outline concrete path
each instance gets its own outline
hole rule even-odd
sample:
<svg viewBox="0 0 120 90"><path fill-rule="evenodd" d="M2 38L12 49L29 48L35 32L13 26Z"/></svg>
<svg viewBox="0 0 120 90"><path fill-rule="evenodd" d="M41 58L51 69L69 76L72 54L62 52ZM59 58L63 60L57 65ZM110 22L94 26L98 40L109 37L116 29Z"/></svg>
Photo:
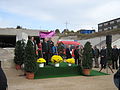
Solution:
<svg viewBox="0 0 120 90"><path fill-rule="evenodd" d="M10 68L8 69L4 69L4 71L6 74L8 81L9 86L8 90L117 90L117 89L114 84L113 81L113 75L110 71L109 69L109 73L112 75L96 76L89 77L81 76L68 77L56 78L40 79L33 80L29 80L27 79L23 76L18 76L24 73L22 71L18 71L14 69ZM106 72L106 70L103 70L103 72ZM115 69L114 71L116 72Z"/></svg>

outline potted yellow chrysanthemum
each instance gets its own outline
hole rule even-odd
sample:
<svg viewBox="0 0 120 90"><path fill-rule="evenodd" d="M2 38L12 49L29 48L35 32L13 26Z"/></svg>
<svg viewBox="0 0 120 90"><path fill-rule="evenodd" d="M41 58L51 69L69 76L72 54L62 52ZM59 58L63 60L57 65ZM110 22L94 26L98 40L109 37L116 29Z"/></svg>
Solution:
<svg viewBox="0 0 120 90"><path fill-rule="evenodd" d="M75 59L74 58L70 58L65 61L69 64L67 65L70 66L75 63Z"/></svg>
<svg viewBox="0 0 120 90"><path fill-rule="evenodd" d="M55 64L55 67L59 67L59 63L63 62L63 58L61 56L57 55L53 55L51 59L51 62Z"/></svg>
<svg viewBox="0 0 120 90"><path fill-rule="evenodd" d="M39 63L39 67L44 67L44 63L46 63L46 60L43 58L39 58L38 60L37 58L37 63Z"/></svg>

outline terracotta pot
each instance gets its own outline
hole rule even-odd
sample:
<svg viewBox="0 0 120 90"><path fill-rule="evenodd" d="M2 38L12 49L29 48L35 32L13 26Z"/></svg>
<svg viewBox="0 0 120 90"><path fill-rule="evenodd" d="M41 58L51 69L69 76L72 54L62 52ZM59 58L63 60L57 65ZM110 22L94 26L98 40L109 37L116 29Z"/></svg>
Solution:
<svg viewBox="0 0 120 90"><path fill-rule="evenodd" d="M21 69L21 65L16 65L15 69L16 67L16 70L20 70Z"/></svg>
<svg viewBox="0 0 120 90"><path fill-rule="evenodd" d="M26 78L29 79L34 79L34 73L31 73L27 72L26 74Z"/></svg>
<svg viewBox="0 0 120 90"><path fill-rule="evenodd" d="M83 74L86 75L90 75L90 69L83 69Z"/></svg>

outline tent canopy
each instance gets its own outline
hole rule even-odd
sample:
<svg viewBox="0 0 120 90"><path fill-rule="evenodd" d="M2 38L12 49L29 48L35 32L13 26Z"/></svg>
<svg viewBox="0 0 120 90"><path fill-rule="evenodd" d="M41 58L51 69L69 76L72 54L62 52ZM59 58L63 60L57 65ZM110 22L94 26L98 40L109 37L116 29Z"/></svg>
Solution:
<svg viewBox="0 0 120 90"><path fill-rule="evenodd" d="M71 45L80 45L80 43L73 41L59 41L56 43L61 43Z"/></svg>

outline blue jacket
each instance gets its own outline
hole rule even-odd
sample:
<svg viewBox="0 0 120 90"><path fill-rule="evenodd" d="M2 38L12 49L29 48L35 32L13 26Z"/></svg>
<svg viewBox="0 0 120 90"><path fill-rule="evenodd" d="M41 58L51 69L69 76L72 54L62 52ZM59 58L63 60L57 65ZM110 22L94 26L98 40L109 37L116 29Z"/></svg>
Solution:
<svg viewBox="0 0 120 90"><path fill-rule="evenodd" d="M52 54L57 54L57 48L58 47L54 46L52 48Z"/></svg>

